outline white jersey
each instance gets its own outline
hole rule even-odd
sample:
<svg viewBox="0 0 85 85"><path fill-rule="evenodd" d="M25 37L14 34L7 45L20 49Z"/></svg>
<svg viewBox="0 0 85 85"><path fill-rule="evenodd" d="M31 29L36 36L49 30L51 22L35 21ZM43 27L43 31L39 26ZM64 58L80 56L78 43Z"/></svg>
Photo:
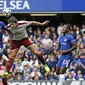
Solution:
<svg viewBox="0 0 85 85"><path fill-rule="evenodd" d="M18 26L17 28L11 28L9 23L8 25L8 29L13 35L13 40L21 40L27 37L28 37L27 30L26 32L26 27L32 23L28 21L19 21L17 22Z"/></svg>

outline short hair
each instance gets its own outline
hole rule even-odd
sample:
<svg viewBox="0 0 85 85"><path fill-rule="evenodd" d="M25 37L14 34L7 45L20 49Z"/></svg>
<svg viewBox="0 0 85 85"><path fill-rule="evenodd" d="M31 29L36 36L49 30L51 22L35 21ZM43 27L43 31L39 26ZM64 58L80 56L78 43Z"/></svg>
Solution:
<svg viewBox="0 0 85 85"><path fill-rule="evenodd" d="M70 30L70 24L63 24L67 27L66 28Z"/></svg>
<svg viewBox="0 0 85 85"><path fill-rule="evenodd" d="M12 16L13 17L9 18L8 23L17 23L17 21L18 21L16 17Z"/></svg>
<svg viewBox="0 0 85 85"><path fill-rule="evenodd" d="M66 24L67 27L70 31L70 24Z"/></svg>

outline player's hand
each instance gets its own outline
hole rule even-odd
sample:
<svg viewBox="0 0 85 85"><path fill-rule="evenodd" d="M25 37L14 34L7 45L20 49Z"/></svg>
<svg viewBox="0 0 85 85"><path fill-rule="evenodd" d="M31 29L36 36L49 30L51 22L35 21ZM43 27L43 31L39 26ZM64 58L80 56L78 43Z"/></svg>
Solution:
<svg viewBox="0 0 85 85"><path fill-rule="evenodd" d="M54 54L59 55L59 51L54 51Z"/></svg>
<svg viewBox="0 0 85 85"><path fill-rule="evenodd" d="M44 22L43 21L43 25L47 25L51 22L48 20Z"/></svg>
<svg viewBox="0 0 85 85"><path fill-rule="evenodd" d="M58 51L62 54L65 54L69 52L70 51L65 50L62 50Z"/></svg>

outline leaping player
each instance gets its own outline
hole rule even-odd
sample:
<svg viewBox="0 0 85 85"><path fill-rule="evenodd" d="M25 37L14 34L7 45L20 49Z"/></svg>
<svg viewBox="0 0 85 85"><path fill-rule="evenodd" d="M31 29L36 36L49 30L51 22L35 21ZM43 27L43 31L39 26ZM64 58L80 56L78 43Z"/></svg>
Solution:
<svg viewBox="0 0 85 85"><path fill-rule="evenodd" d="M17 54L20 47L21 46L23 45L34 53L38 58L44 65L45 70L49 71L48 66L47 68L47 64L46 66L44 60L42 56L42 52L39 52L35 45L34 45L32 41L29 40L28 35L26 31L26 27L30 25L43 26L48 24L49 22L50 21L46 21L42 23L34 21L18 21L17 18L16 19L13 15L8 21L8 24L9 22L7 29L8 27L8 30L12 33L13 37L11 43L11 52L10 53L12 54L9 55L9 59L6 66L6 71L9 72L13 63L15 59ZM4 78L4 81L6 84L5 80Z"/></svg>

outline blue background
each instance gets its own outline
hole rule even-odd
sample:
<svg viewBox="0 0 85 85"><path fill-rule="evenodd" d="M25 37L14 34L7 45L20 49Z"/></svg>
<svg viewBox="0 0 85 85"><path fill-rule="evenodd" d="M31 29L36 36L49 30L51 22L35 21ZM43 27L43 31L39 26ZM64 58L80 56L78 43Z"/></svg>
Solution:
<svg viewBox="0 0 85 85"><path fill-rule="evenodd" d="M84 13L85 9L85 0L27 0L25 1L28 1L30 7L29 11L28 9L17 10L17 9L12 10L12 12L64 12L62 11L67 12L71 11L69 12L74 11L83 11ZM12 0L6 0L7 1L7 5L9 8L9 2ZM0 10L1 13L3 11L1 10ZM24 2L25 0L21 0ZM17 1L19 0L14 0Z"/></svg>
<svg viewBox="0 0 85 85"><path fill-rule="evenodd" d="M85 0L62 0L62 11L85 11Z"/></svg>

